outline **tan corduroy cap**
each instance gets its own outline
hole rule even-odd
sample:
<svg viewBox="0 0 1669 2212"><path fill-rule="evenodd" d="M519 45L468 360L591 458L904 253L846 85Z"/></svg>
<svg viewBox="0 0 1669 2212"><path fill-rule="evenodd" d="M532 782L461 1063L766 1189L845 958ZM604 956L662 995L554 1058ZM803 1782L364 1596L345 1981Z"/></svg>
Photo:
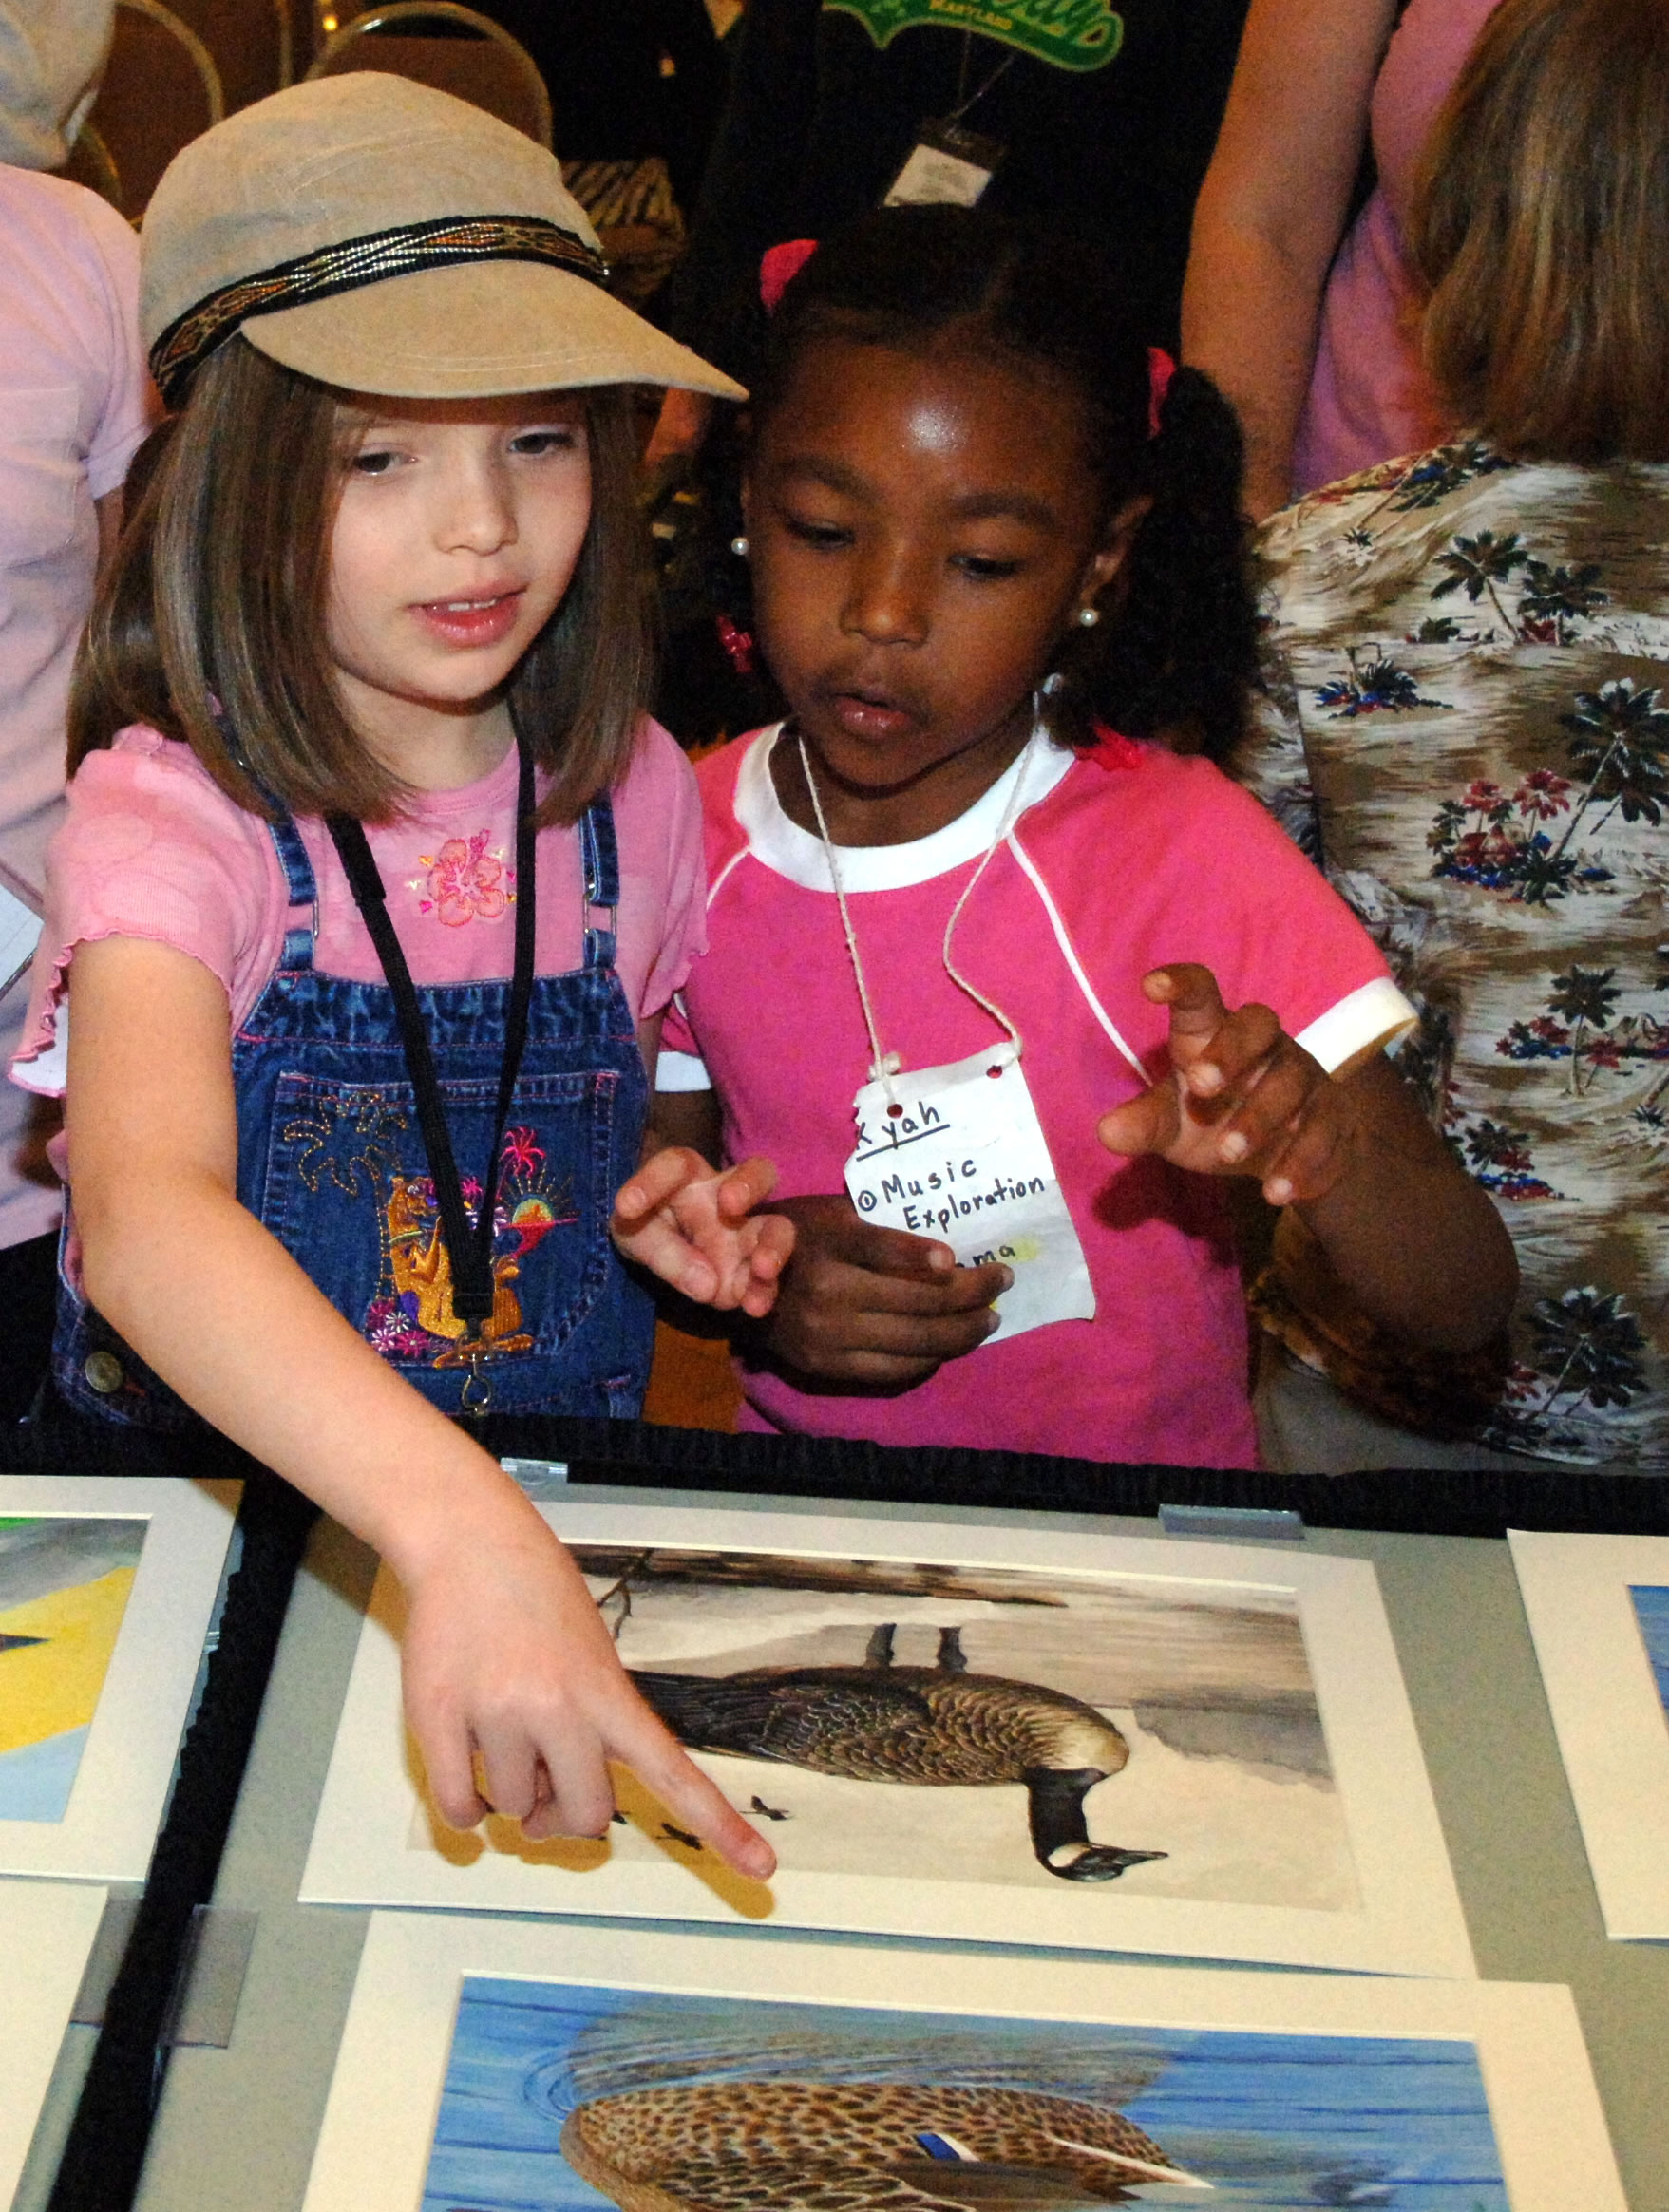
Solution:
<svg viewBox="0 0 1669 2212"><path fill-rule="evenodd" d="M239 111L186 146L165 171L143 221L141 320L155 375L171 406L179 404L197 366L235 331L280 364L349 390L414 398L460 398L623 383L666 384L738 400L743 388L607 294L597 239L551 155L507 124L451 96L394 76L363 71L296 85Z"/></svg>

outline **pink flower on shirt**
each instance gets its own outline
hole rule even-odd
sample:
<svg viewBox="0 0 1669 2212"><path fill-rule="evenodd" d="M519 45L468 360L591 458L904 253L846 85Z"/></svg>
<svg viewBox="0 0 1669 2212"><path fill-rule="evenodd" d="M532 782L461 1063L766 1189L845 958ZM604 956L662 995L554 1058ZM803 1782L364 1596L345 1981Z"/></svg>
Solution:
<svg viewBox="0 0 1669 2212"><path fill-rule="evenodd" d="M475 919L495 920L503 915L514 895L514 875L507 875L501 858L485 851L487 831L482 830L467 838L447 839L437 856L419 856L427 875L412 879L409 887L418 892L420 912L435 914L445 926L459 928Z"/></svg>

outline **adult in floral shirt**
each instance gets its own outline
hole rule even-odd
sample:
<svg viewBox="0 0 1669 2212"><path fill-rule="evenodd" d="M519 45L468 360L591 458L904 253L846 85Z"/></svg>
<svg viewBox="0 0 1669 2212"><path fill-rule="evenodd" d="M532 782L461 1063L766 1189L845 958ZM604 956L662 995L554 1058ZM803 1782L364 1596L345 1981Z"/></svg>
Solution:
<svg viewBox="0 0 1669 2212"><path fill-rule="evenodd" d="M1268 677L1244 776L1326 867L1380 940L1423 1020L1403 1059L1465 1164L1494 1197L1513 1236L1524 1278L1509 1346L1495 1370L1423 1371L1344 1309L1295 1236L1283 1232L1262 1306L1273 1332L1378 1414L1451 1441L1447 1454L1341 1423L1338 1443L1285 1444L1287 1464L1490 1464L1497 1454L1669 1472L1669 210L1662 119L1669 111L1669 12L1654 0L1507 0L1489 25L1436 128L1413 226L1413 248L1428 287L1427 358L1476 435L1334 484L1270 521L1260 539L1270 620Z"/></svg>

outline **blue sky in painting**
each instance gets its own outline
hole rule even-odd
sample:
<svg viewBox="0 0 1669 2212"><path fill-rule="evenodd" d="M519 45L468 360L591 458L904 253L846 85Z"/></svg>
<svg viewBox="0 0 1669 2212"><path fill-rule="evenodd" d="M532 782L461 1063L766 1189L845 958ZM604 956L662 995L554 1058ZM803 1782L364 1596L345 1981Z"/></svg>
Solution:
<svg viewBox="0 0 1669 2212"><path fill-rule="evenodd" d="M1669 1713L1669 1587L1631 1584L1629 1593L1646 1649L1660 1699Z"/></svg>
<svg viewBox="0 0 1669 2212"><path fill-rule="evenodd" d="M938 2081L963 2087L996 2083L1113 2105L1148 2133L1173 2161L1216 2184L1211 2196L1156 2186L1144 2201L1250 2212L1508 2212L1475 2050L1465 2041L1108 2027L691 1997L473 1977L464 1985L422 2212L595 2212L609 2202L574 2175L557 2149L563 2120L587 2096L654 2084L732 2078Z"/></svg>
<svg viewBox="0 0 1669 2212"><path fill-rule="evenodd" d="M64 1819L89 1730L85 1726L0 1755L0 1819L57 1823Z"/></svg>

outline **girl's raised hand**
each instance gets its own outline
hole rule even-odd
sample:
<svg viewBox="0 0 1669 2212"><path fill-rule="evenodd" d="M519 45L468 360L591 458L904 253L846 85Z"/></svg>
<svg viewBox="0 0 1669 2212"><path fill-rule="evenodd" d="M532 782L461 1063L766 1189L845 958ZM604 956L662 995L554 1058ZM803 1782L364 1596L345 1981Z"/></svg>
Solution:
<svg viewBox="0 0 1669 2212"><path fill-rule="evenodd" d="M1142 989L1152 1002L1169 1005L1171 1075L1101 1119L1098 1139L1111 1152L1126 1155L1153 1153L1193 1172L1258 1177L1268 1203L1279 1206L1323 1198L1358 1156L1363 1125L1359 1102L1352 1087L1333 1079L1283 1030L1271 1009L1253 1003L1229 1012L1208 968L1181 962L1146 974Z"/></svg>
<svg viewBox="0 0 1669 2212"><path fill-rule="evenodd" d="M777 1171L770 1162L756 1157L727 1170L716 1169L693 1147L670 1145L652 1154L616 1194L611 1230L616 1247L693 1301L759 1317L768 1313L776 1298L778 1278L794 1247L794 1226L781 1214L756 1215L753 1211L774 1188Z"/></svg>
<svg viewBox="0 0 1669 2212"><path fill-rule="evenodd" d="M499 1512L478 1511L466 1541L439 1543L427 1557L401 1562L408 1613L402 1651L406 1707L434 1804L451 1824L468 1828L491 1809L516 1819L529 1837L606 1835L616 1807L607 1761L628 1765L677 1822L698 1835L740 1874L763 1881L775 1869L771 1847L730 1804L635 1692L574 1560L522 1498L504 1494Z"/></svg>

